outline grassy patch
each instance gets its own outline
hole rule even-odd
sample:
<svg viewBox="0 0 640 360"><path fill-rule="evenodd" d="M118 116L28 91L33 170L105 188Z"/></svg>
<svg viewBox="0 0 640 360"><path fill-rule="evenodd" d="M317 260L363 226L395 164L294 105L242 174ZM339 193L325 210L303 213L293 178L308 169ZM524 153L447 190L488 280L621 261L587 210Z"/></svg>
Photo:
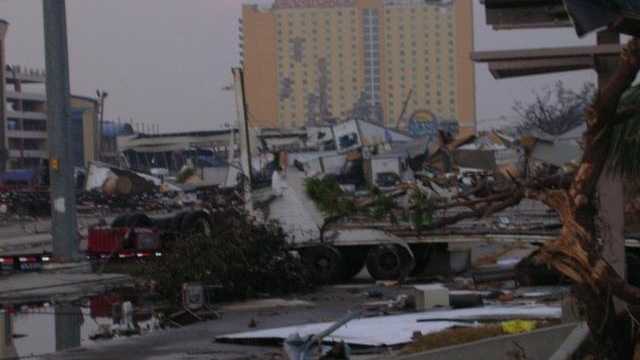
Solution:
<svg viewBox="0 0 640 360"><path fill-rule="evenodd" d="M504 331L503 323L493 323L475 327L456 327L439 332L418 337L413 342L402 349L402 353L407 354L418 353L450 346L458 345L509 334ZM561 324L560 320L554 319L549 319L545 320L540 320L536 321L536 329L544 328Z"/></svg>
<svg viewBox="0 0 640 360"><path fill-rule="evenodd" d="M421 336L402 350L403 353L417 353L445 347L468 343L488 338L505 335L500 324L488 325L477 327L465 327L453 328L440 332Z"/></svg>

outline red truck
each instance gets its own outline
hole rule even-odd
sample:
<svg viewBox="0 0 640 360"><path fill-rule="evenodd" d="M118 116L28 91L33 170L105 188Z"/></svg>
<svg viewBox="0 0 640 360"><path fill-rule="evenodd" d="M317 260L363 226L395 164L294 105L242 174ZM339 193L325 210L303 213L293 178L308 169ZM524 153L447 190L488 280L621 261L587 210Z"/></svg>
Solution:
<svg viewBox="0 0 640 360"><path fill-rule="evenodd" d="M185 236L191 236L195 234L201 234L207 236L212 235L213 225L209 210L204 209L185 211L159 216L148 216L142 213L137 213L122 215L113 220L110 226L96 226L89 229L88 237L87 256L94 258L116 257L121 259L138 258L153 256L161 256L168 243L172 241L176 241Z"/></svg>

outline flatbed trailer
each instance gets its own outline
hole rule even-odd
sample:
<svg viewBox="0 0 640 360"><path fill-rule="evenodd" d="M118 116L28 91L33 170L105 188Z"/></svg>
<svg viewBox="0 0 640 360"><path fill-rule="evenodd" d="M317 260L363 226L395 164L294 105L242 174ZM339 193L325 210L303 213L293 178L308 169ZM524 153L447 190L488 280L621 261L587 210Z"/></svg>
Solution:
<svg viewBox="0 0 640 360"><path fill-rule="evenodd" d="M268 218L279 222L290 236L292 245L300 253L303 260L320 282L336 282L348 280L357 274L365 267L375 280L400 280L412 274L422 273L435 263L445 264L439 271L459 272L465 269L462 264L467 259L474 244L485 243L518 243L538 245L558 237L561 225L557 216L545 208L528 207L533 204L524 204L524 208L511 209L495 215L489 219L468 220L434 231L418 231L409 223L376 222L365 219L344 219L328 226L324 224L326 219L305 192L304 185L305 174L291 166L286 175L287 188L278 196L254 193L257 198L271 197L268 207ZM640 252L640 242L635 239L627 239L627 248L633 253ZM465 210L449 210L449 216L452 212Z"/></svg>

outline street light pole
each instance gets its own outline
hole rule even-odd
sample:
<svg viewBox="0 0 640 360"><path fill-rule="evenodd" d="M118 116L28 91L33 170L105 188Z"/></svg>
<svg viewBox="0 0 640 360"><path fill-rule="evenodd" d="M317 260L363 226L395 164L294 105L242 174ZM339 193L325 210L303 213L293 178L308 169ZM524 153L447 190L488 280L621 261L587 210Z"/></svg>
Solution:
<svg viewBox="0 0 640 360"><path fill-rule="evenodd" d="M98 137L99 145L99 151L98 158L100 161L104 161L103 154L105 149L104 145L104 111L105 101L108 95L106 91L98 89L96 92L98 98L99 104L99 120L100 124L99 129L99 139Z"/></svg>
<svg viewBox="0 0 640 360"><path fill-rule="evenodd" d="M43 0L44 31L46 64L46 81L49 155L50 183L52 215L53 257L59 261L75 261L78 257L78 243L76 209L74 186L74 170L72 162L70 135L70 95L68 51L65 0Z"/></svg>

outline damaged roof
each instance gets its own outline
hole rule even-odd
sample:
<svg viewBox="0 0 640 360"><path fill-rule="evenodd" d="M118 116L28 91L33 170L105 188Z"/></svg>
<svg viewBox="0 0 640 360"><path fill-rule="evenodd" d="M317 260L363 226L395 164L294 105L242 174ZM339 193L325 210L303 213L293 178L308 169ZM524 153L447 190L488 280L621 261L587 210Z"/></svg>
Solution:
<svg viewBox="0 0 640 360"><path fill-rule="evenodd" d="M622 0L564 0L566 10L573 23L577 34L581 37L593 31L607 27L619 32L635 36L640 35L640 2L636 1Z"/></svg>
<svg viewBox="0 0 640 360"><path fill-rule="evenodd" d="M487 23L495 29L542 28L565 27L574 27L577 35L581 37L599 29L608 28L618 32L634 36L640 35L640 2L632 0L482 0L485 6Z"/></svg>
<svg viewBox="0 0 640 360"><path fill-rule="evenodd" d="M458 167L469 168L491 171L496 169L496 165L495 152L493 151L473 150L469 150L459 149L454 152L454 162Z"/></svg>

